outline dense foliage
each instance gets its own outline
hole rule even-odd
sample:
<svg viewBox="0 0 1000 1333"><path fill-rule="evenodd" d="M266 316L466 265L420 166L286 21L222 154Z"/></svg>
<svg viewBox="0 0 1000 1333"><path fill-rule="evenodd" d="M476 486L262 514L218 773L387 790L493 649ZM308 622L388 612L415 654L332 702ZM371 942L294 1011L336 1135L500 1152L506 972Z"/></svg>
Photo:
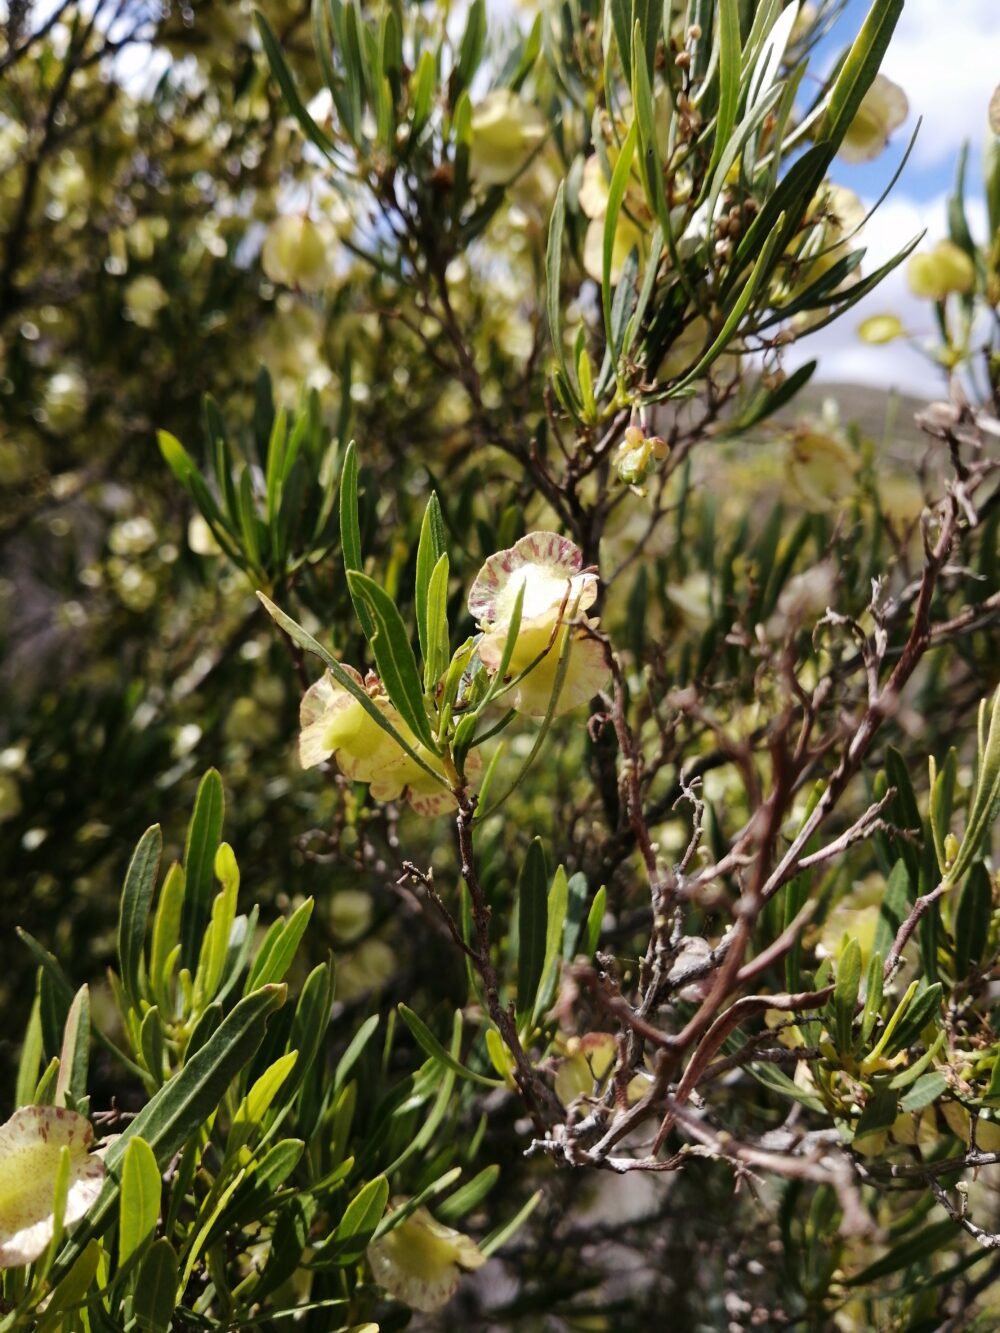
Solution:
<svg viewBox="0 0 1000 1333"><path fill-rule="evenodd" d="M1000 914L991 845L1000 798L1000 701L992 642L999 612L1000 153L991 137L984 181L991 238L970 233L961 163L946 238L910 238L883 269L862 268L864 208L837 180L837 162L904 155L905 95L878 72L903 0L875 0L859 33L839 33L840 2L565 0L502 22L482 4L265 0L256 13L237 5L10 4L0 56L1 760L6 1098L0 1136L0 1328L557 1328L656 1327L669 1307L679 1328L991 1328L997 1319L1000 1036L994 981ZM947 390L897 442L849 425L851 405L790 417L816 363L785 373L786 348L846 312L903 261L941 336L926 352ZM873 345L910 335L889 313L861 326Z"/></svg>

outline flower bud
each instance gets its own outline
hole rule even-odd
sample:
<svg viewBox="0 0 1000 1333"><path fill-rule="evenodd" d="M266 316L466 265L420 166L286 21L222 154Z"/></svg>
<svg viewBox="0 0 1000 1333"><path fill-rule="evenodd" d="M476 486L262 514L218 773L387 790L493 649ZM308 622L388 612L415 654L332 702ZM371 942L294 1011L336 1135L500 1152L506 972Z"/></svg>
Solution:
<svg viewBox="0 0 1000 1333"><path fill-rule="evenodd" d="M651 474L656 463L663 460L667 455L669 448L664 440L657 436L646 437L641 429L635 426L629 426L626 430L616 457L616 465L620 479L627 485L639 485Z"/></svg>

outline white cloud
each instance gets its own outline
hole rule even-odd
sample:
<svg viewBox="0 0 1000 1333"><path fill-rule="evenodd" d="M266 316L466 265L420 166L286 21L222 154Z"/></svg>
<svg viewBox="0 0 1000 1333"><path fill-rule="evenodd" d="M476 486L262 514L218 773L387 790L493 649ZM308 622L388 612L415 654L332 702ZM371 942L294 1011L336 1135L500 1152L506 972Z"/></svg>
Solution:
<svg viewBox="0 0 1000 1333"><path fill-rule="evenodd" d="M991 93L1000 81L1000 5L996 0L908 0L881 69L905 89L911 104L911 128L919 114L925 118L914 150L914 162L925 167L940 165L953 159L964 140L972 140L974 153L980 153L985 135L987 107Z"/></svg>
<svg viewBox="0 0 1000 1333"><path fill-rule="evenodd" d="M838 320L792 347L785 363L787 370L818 357L817 381L859 383L908 392L926 398L938 396L945 390L944 373L908 342L899 341L882 346L866 346L856 334L860 323L872 314L895 313L917 341L935 341L935 328L932 304L915 298L908 289L905 260L871 293ZM924 248L946 235L946 198L943 194L932 200L918 200L896 192L867 223L861 241L867 251L863 268L868 274L887 261L914 236L926 229ZM971 199L966 206L972 234L982 238L986 227L985 206L980 199Z"/></svg>

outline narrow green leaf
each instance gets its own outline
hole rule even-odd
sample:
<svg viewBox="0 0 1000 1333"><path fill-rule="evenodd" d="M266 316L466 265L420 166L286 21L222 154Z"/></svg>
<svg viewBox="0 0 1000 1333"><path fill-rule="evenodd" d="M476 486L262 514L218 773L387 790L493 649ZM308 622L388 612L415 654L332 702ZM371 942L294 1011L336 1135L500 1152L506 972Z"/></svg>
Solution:
<svg viewBox="0 0 1000 1333"><path fill-rule="evenodd" d="M33 1326L33 1333L61 1333L73 1327L73 1321L66 1317L70 1311L82 1306L96 1274L102 1255L101 1245L96 1241L91 1241L77 1261L51 1294L44 1311Z"/></svg>
<svg viewBox="0 0 1000 1333"><path fill-rule="evenodd" d="M443 553L435 565L429 581L427 606L427 645L424 651L424 689L429 694L433 694L448 665L449 649L449 631L447 607L450 564L448 555Z"/></svg>
<svg viewBox="0 0 1000 1333"><path fill-rule="evenodd" d="M707 175L711 175L731 137L736 121L739 99L742 56L738 0L719 0L716 19L719 36L719 97L712 158Z"/></svg>
<svg viewBox="0 0 1000 1333"><path fill-rule="evenodd" d="M43 1056L43 1046L39 998L36 992L19 1058L14 1094L14 1105L16 1109L31 1102L38 1080L40 1067Z"/></svg>
<svg viewBox="0 0 1000 1333"><path fill-rule="evenodd" d="M432 649L432 641L428 621L428 602L431 577L441 558L446 553L446 535L439 502L436 493L432 491L423 516L417 550L415 576L415 608L419 642L423 659L426 664Z"/></svg>
<svg viewBox="0 0 1000 1333"><path fill-rule="evenodd" d="M532 1017L534 1023L538 1022L551 1000L558 975L558 963L561 956L569 898L569 886L564 866L560 865L556 870L548 895L545 943L545 954L540 983Z"/></svg>
<svg viewBox="0 0 1000 1333"><path fill-rule="evenodd" d="M824 1104L817 1095L801 1088L778 1067L767 1064L751 1064L747 1068L757 1082L786 1099L807 1107L812 1111L821 1114L827 1112Z"/></svg>
<svg viewBox="0 0 1000 1333"><path fill-rule="evenodd" d="M740 431L748 430L754 425L769 418L783 406L794 398L798 392L812 377L818 365L818 360L813 360L805 363L786 378L777 388L771 389L761 386L759 390L753 394L735 420L734 428Z"/></svg>
<svg viewBox="0 0 1000 1333"><path fill-rule="evenodd" d="M904 1113L918 1112L934 1102L947 1090L949 1085L944 1075L937 1070L919 1078L900 1101L899 1108Z"/></svg>
<svg viewBox="0 0 1000 1333"><path fill-rule="evenodd" d="M107 1173L101 1194L62 1250L53 1268L52 1281L57 1281L70 1268L91 1238L101 1235L112 1220L118 1202L122 1164L131 1139L142 1137L153 1150L159 1169L163 1170L173 1156L198 1135L214 1114L227 1089L252 1058L263 1039L269 1015L285 1002L285 986L268 986L241 1000L178 1074L161 1088L109 1147L105 1157Z"/></svg>
<svg viewBox="0 0 1000 1333"><path fill-rule="evenodd" d="M350 588L367 603L375 627L374 634L369 640L380 676L391 701L409 727L428 749L434 750L434 743L423 700L423 692L415 658L406 629L393 600L376 582L361 572L351 571L347 574Z"/></svg>
<svg viewBox="0 0 1000 1333"><path fill-rule="evenodd" d="M298 1052L294 1050L285 1053L270 1065L254 1082L242 1100L233 1118L226 1146L226 1157L231 1160L241 1148L262 1131L266 1114L288 1080L298 1058Z"/></svg>
<svg viewBox="0 0 1000 1333"><path fill-rule="evenodd" d="M133 1297L133 1314L136 1326L140 1333L168 1333L174 1326L178 1294L178 1267L177 1258L169 1241L164 1237L154 1242L141 1264L138 1274Z"/></svg>
<svg viewBox="0 0 1000 1333"><path fill-rule="evenodd" d="M898 1115L898 1094L881 1081L876 1086L872 1094L867 1101L854 1132L855 1141L868 1135L891 1128Z"/></svg>
<svg viewBox="0 0 1000 1333"><path fill-rule="evenodd" d="M357 700L376 724L389 735L411 759L443 786L447 785L441 774L433 768L388 720L372 701L366 692L332 655L299 625L273 603L259 590L257 597L276 623L299 645L322 660L340 685Z"/></svg>
<svg viewBox="0 0 1000 1333"><path fill-rule="evenodd" d="M903 1015L884 1048L884 1053L889 1058L912 1045L918 1040L923 1029L939 1013L943 987L938 982L916 995L907 1006Z"/></svg>
<svg viewBox="0 0 1000 1333"><path fill-rule="evenodd" d="M520 873L518 885L518 953L516 1009L519 1024L533 1012L544 967L546 948L548 874L543 846L537 837L530 845Z"/></svg>
<svg viewBox="0 0 1000 1333"><path fill-rule="evenodd" d="M481 1171L463 1186L436 1207L436 1217L448 1225L453 1225L479 1205L496 1184L500 1175L500 1166L490 1165Z"/></svg>
<svg viewBox="0 0 1000 1333"><path fill-rule="evenodd" d="M561 954L564 961L570 962L576 952L581 930L587 911L588 882L585 873L578 871L568 879L568 895L563 937L561 947Z"/></svg>
<svg viewBox="0 0 1000 1333"><path fill-rule="evenodd" d="M366 1184L348 1204L331 1240L331 1251L336 1253L341 1262L350 1262L363 1253L384 1213L389 1193L389 1182L383 1174Z"/></svg>
<svg viewBox="0 0 1000 1333"><path fill-rule="evenodd" d="M849 1287L866 1286L923 1260L955 1241L955 1223L948 1218L941 1222L927 1228L915 1235L908 1235L878 1260L845 1281Z"/></svg>
<svg viewBox="0 0 1000 1333"><path fill-rule="evenodd" d="M326 1064L321 1055L328 1032L335 991L335 967L332 956L326 964L320 964L309 973L300 993L288 1040L288 1048L298 1050L299 1056L293 1076L285 1088L285 1101L292 1092L300 1088L319 1062L325 1078Z"/></svg>
<svg viewBox="0 0 1000 1333"><path fill-rule="evenodd" d="M217 851L214 864L215 875L222 883L222 891L217 894L213 902L211 919L203 940L194 987L196 1010L214 999L224 972L232 928L235 920L240 877L238 867L231 846L222 842Z"/></svg>
<svg viewBox="0 0 1000 1333"><path fill-rule="evenodd" d="M783 223L783 215L778 218L774 230L765 241L752 271L739 297L732 307L719 333L693 368L675 384L671 388L666 396L671 398L679 395L704 374L729 345L744 315L770 273L771 261L776 252Z"/></svg>
<svg viewBox="0 0 1000 1333"><path fill-rule="evenodd" d="M62 968L54 956L48 951L28 932L21 927L15 927L17 936L28 948L40 966L39 981L40 993L39 1008L39 1025L42 1038L42 1050L44 1054L44 1028L41 998L41 990L43 976L57 990L67 1014L72 1001L74 992ZM93 1029L94 1039L131 1073L141 1079L144 1075L143 1069L130 1058L128 1054L102 1032L98 1024ZM59 1042L61 1046L61 1031Z"/></svg>
<svg viewBox="0 0 1000 1333"><path fill-rule="evenodd" d="M74 1103L82 1101L87 1092L87 1080L91 1031L89 992L87 985L83 985L77 992L71 1005L65 1025L55 1097L55 1105L65 1106L67 1092Z"/></svg>
<svg viewBox="0 0 1000 1333"><path fill-rule="evenodd" d="M197 1020L189 1035L185 1050L185 1059L188 1060L204 1046L221 1025L223 1014L221 1001L215 1000L205 1008Z"/></svg>
<svg viewBox="0 0 1000 1333"><path fill-rule="evenodd" d="M369 1016L355 1034L338 1063L334 1074L333 1089L336 1094L345 1083L351 1071L380 1024L380 1015L376 1013Z"/></svg>
<svg viewBox="0 0 1000 1333"><path fill-rule="evenodd" d="M147 1011L142 1020L139 1036L139 1050L156 1088L164 1082L165 1062L165 1045L163 1037L163 1027L160 1012L157 1006L153 1005Z"/></svg>
<svg viewBox="0 0 1000 1333"><path fill-rule="evenodd" d="M260 987L273 985L282 981L294 959L314 907L314 900L309 896L286 921L275 921L263 942L246 981L244 993L247 997Z"/></svg>
<svg viewBox="0 0 1000 1333"><path fill-rule="evenodd" d="M932 1065L934 1060L945 1044L947 1034L943 1031L939 1031L937 1035L927 1048L921 1057L890 1078L889 1087L895 1090L905 1089L917 1081Z"/></svg>
<svg viewBox="0 0 1000 1333"><path fill-rule="evenodd" d="M356 444L351 440L346 449L341 474L339 513L342 556L346 572L363 571L358 503L358 462ZM349 587L356 614L366 639L370 641L375 629L365 602Z"/></svg>
<svg viewBox="0 0 1000 1333"><path fill-rule="evenodd" d="M241 470L237 492L240 523L240 532L243 542L243 564L260 576L265 568L265 560L261 543L261 535L266 532L258 517L254 492L253 478L248 465Z"/></svg>
<svg viewBox="0 0 1000 1333"><path fill-rule="evenodd" d="M880 907L874 942L874 947L884 957L888 955L900 927L907 916L912 897L912 884L906 862L900 857L890 873Z"/></svg>
<svg viewBox="0 0 1000 1333"><path fill-rule="evenodd" d="M614 348L612 312L612 266L616 231L630 177L638 136L638 122L634 119L623 144L611 178L604 224L602 259L602 282L601 291L604 316L606 341L609 348Z"/></svg>
<svg viewBox="0 0 1000 1333"><path fill-rule="evenodd" d="M485 0L474 0L469 8L466 26L460 46L457 65L453 76L458 91L468 88L481 62L486 42L487 24Z"/></svg>
<svg viewBox="0 0 1000 1333"><path fill-rule="evenodd" d="M153 1150L141 1136L132 1136L123 1157L118 1235L119 1247L119 1267L123 1266L154 1237L159 1218L162 1184L160 1172Z"/></svg>
<svg viewBox="0 0 1000 1333"><path fill-rule="evenodd" d="M604 915L606 900L606 888L602 885L596 893L587 918L584 933L584 947L581 951L589 958L593 956L598 944Z"/></svg>
<svg viewBox="0 0 1000 1333"><path fill-rule="evenodd" d="M944 852L944 841L951 829L952 810L955 805L955 786L959 772L959 761L954 745L945 756L939 772L932 775L931 788L931 830L937 856L937 865L943 873L947 862Z"/></svg>
<svg viewBox="0 0 1000 1333"><path fill-rule="evenodd" d="M833 1009L835 1045L839 1053L850 1054L853 1045L852 1038L853 1021L859 993L861 974L861 950L857 939L851 938L843 951L837 965L836 979L832 1003Z"/></svg>
<svg viewBox="0 0 1000 1333"><path fill-rule="evenodd" d="M875 950L870 957L866 978L865 1000L861 1020L861 1038L863 1043L867 1043L880 1015L883 994L884 976L884 960L882 954Z"/></svg>
<svg viewBox="0 0 1000 1333"><path fill-rule="evenodd" d="M831 307L828 313L822 318L810 323L808 330L809 335L816 333L837 319L841 317L881 283L885 277L903 262L913 251L923 238L924 232L915 236L899 251L891 258L865 278L831 297Z"/></svg>
<svg viewBox="0 0 1000 1333"><path fill-rule="evenodd" d="M476 709L477 717L489 705L500 691L508 673L520 630L526 586L526 582L522 581L516 592L514 604L511 612L501 658L493 679L482 702Z"/></svg>
<svg viewBox="0 0 1000 1333"><path fill-rule="evenodd" d="M967 976L972 965L979 966L986 949L993 905L993 888L990 875L982 861L974 863L962 886L956 907L954 935L955 945L955 972L957 980Z"/></svg>
<svg viewBox="0 0 1000 1333"><path fill-rule="evenodd" d="M994 1107L1000 1106L1000 1053L993 1066L989 1083L982 1102L987 1106Z"/></svg>
<svg viewBox="0 0 1000 1333"><path fill-rule="evenodd" d="M570 402L576 402L570 386L562 337L561 312L561 287L562 249L565 224L565 179L558 186L549 224L546 257L546 307L548 327L553 351L565 382L566 389L570 394Z"/></svg>
<svg viewBox="0 0 1000 1333"><path fill-rule="evenodd" d="M172 969L168 963L179 942L185 893L185 878L183 868L175 861L168 870L161 887L153 924L149 966L149 980L152 992L158 1004L166 1011L170 1009L170 985Z"/></svg>
<svg viewBox="0 0 1000 1333"><path fill-rule="evenodd" d="M433 1181L418 1193L394 1208L382 1218L374 1233L373 1239L377 1240L392 1231L412 1213L452 1185L461 1176L461 1167L456 1166Z"/></svg>
<svg viewBox="0 0 1000 1333"><path fill-rule="evenodd" d="M135 850L126 875L121 899L118 938L118 951L122 982L133 1006L138 1008L142 990L143 955L146 927L162 850L162 835L159 825L154 825L145 832Z"/></svg>
<svg viewBox="0 0 1000 1333"><path fill-rule="evenodd" d="M875 0L847 57L841 66L830 94L822 127L822 141L836 151L855 118L860 106L878 71L903 8L904 0Z"/></svg>
<svg viewBox="0 0 1000 1333"><path fill-rule="evenodd" d="M415 73L410 82L411 104L411 140L417 136L427 120L430 113L432 101L437 79L437 65L431 49L425 49L421 54Z"/></svg>
<svg viewBox="0 0 1000 1333"><path fill-rule="evenodd" d="M221 777L215 769L209 769L200 782L193 812L187 833L184 857L185 893L181 940L182 946L181 963L193 973L197 964L202 941L209 919L214 876L214 861L220 843L224 814L224 795Z"/></svg>
<svg viewBox="0 0 1000 1333"><path fill-rule="evenodd" d="M259 9L254 11L254 16L266 56L273 76L283 95L289 110L300 126L307 138L330 160L334 160L335 146L332 140L317 126L298 93L294 78L285 61L280 45L263 13Z"/></svg>
<svg viewBox="0 0 1000 1333"><path fill-rule="evenodd" d="M413 1010L401 1002L397 1007L400 1014L416 1041L428 1055L462 1078L485 1087L494 1088L503 1085L500 1080L488 1078L469 1069L452 1056Z"/></svg>
<svg viewBox="0 0 1000 1333"><path fill-rule="evenodd" d="M480 1250L487 1258L503 1247L517 1232L535 1210L543 1197L543 1191L537 1190L509 1222L502 1225L487 1235L480 1244Z"/></svg>
<svg viewBox="0 0 1000 1333"><path fill-rule="evenodd" d="M994 696L989 728L982 754L975 792L967 824L956 859L945 875L945 882L951 885L958 883L967 872L980 851L1000 809L1000 688Z"/></svg>

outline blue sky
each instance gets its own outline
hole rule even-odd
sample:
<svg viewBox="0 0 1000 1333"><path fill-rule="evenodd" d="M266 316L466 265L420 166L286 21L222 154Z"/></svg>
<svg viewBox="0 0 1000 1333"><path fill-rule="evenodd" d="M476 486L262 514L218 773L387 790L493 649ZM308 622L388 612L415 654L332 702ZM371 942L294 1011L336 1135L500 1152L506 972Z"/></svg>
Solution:
<svg viewBox="0 0 1000 1333"><path fill-rule="evenodd" d="M831 174L835 180L854 189L869 206L880 195L899 162L919 115L924 119L912 154L888 200L866 226L861 241L868 249L864 269L876 268L919 232L927 230L926 246L945 235L945 207L963 142L970 143L967 198L970 224L977 239L984 240L986 225L981 179L988 99L1000 80L1000 0L908 0L881 69L904 89L910 102L910 118L896 133L887 151L873 163L857 166L836 162ZM913 298L906 285L905 264L841 320L793 348L787 367L818 356L817 378L833 381L862 382L928 396L941 392L945 381L912 345L900 342L881 348L865 347L857 338L857 325L871 313L897 313L917 341L934 337L930 306ZM852 39L865 18L869 0L851 0L819 59L822 64Z"/></svg>
<svg viewBox="0 0 1000 1333"><path fill-rule="evenodd" d="M932 199L951 188L954 176L954 159L958 146L968 137L981 152L989 94L1000 80L1000 0L949 0L908 0L882 69L904 87L911 104L911 116L897 136L890 153L874 162L851 168L845 164L837 175L862 196L878 197L903 151L919 115L925 117L916 146L899 185L912 198ZM850 0L843 16L816 56L824 64L853 37L864 21L870 0ZM965 54L961 62L955 62L956 47ZM971 39L979 37L978 52Z"/></svg>

